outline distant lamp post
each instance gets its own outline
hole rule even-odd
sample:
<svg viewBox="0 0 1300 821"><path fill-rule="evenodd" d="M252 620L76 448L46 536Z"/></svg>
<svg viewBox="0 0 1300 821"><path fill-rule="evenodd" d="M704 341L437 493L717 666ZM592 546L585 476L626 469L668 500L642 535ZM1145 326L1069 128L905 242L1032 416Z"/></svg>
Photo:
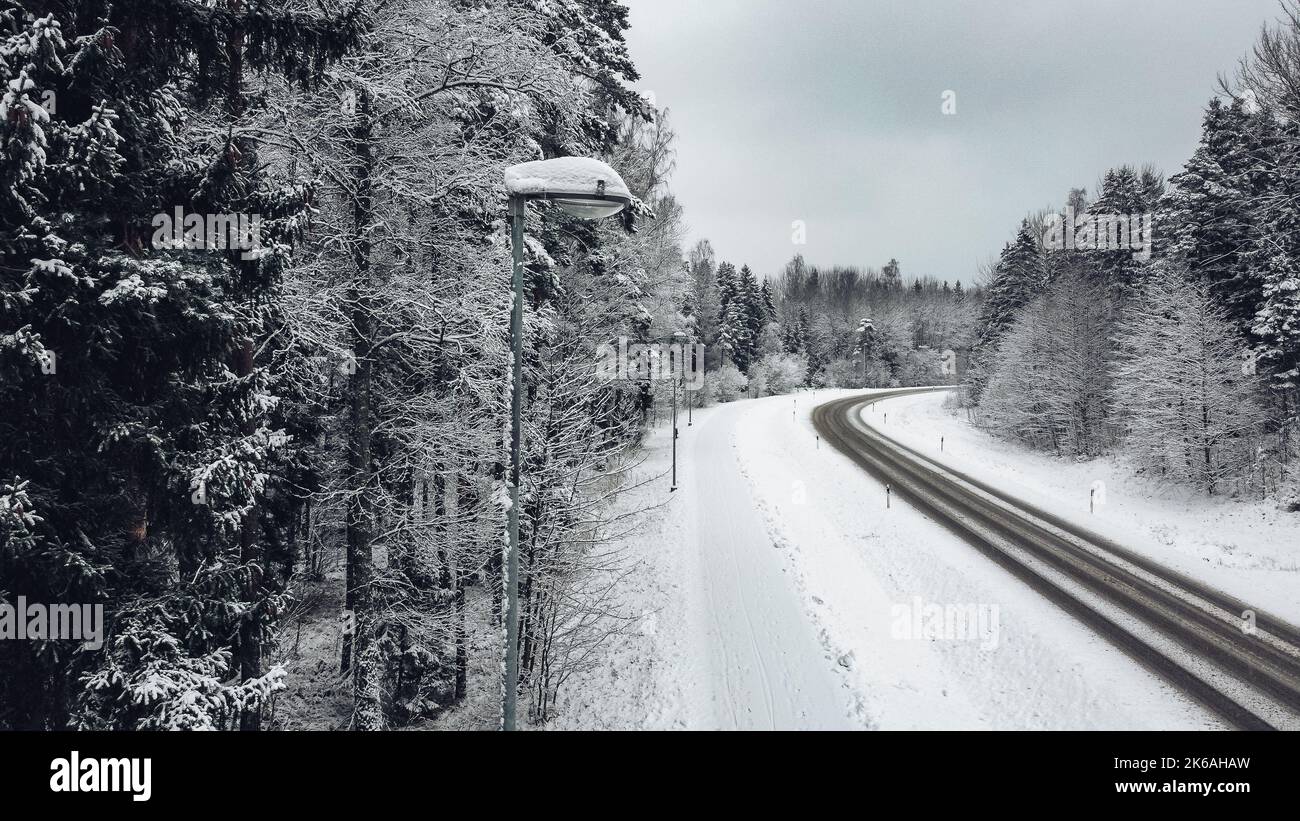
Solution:
<svg viewBox="0 0 1300 821"><path fill-rule="evenodd" d="M695 360L695 346L691 345L690 361L692 366L692 373L698 367L701 374L705 373L706 361L702 356L697 364ZM688 409L688 427L693 426L693 406L695 399L690 389L686 389L686 401Z"/></svg>
<svg viewBox="0 0 1300 821"><path fill-rule="evenodd" d="M513 261L512 277L513 301L510 329L512 358L511 461L509 484L510 504L508 515L509 545L507 559L506 665L503 704L503 730L516 730L517 695L519 676L519 615L518 592L519 566L519 497L521 453L523 281L523 234L527 201L532 200L550 200L567 213L582 219L601 219L617 215L632 202L632 196L622 177L604 162L588 158L565 157L519 164L505 169L505 181L509 199Z"/></svg>
<svg viewBox="0 0 1300 821"><path fill-rule="evenodd" d="M673 334L674 341L678 346L675 350L677 354L676 373L672 373L673 391L672 420L672 481L669 492L677 490L677 450L678 428L678 379L684 379L686 367L685 357L694 354L684 332L678 331Z"/></svg>

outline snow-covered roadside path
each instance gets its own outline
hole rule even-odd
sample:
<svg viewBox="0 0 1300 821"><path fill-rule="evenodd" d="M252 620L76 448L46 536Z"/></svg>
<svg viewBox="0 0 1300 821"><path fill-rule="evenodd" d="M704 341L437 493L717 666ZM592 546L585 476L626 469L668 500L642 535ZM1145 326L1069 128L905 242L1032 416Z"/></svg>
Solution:
<svg viewBox="0 0 1300 821"><path fill-rule="evenodd" d="M691 427L682 416L678 446L679 491L669 494L670 428L664 422L650 432L645 447L646 460L629 478L629 485L646 482L618 497L616 512L644 510L618 548L630 572L622 582L621 608L641 617L634 628L610 639L602 663L576 674L561 695L561 711L552 729L825 729L861 727L850 718L850 694L835 672L833 660L825 654L780 555L773 544L737 461L734 430L752 403L744 402L696 411Z"/></svg>
<svg viewBox="0 0 1300 821"><path fill-rule="evenodd" d="M706 607L716 726L725 729L849 729L847 702L801 603L799 595L755 505L737 460L734 432L738 421L752 409L750 402L728 405L712 416L693 442L690 458L695 467L696 551L701 571L699 581Z"/></svg>

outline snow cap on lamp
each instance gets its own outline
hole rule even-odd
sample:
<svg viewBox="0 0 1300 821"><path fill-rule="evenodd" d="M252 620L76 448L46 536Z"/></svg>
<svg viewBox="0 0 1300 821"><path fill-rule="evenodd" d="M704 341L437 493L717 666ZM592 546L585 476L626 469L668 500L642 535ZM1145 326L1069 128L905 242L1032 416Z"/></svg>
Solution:
<svg viewBox="0 0 1300 821"><path fill-rule="evenodd" d="M584 219L600 219L617 214L633 200L632 196L623 178L608 165L596 159L576 157L563 157L527 162L507 168L505 172L506 187L510 195L551 200L568 213Z"/></svg>

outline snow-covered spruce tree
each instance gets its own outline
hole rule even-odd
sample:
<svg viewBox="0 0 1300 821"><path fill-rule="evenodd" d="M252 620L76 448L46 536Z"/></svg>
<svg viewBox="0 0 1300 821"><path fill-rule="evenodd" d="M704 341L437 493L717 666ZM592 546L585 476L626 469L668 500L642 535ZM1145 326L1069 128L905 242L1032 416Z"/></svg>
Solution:
<svg viewBox="0 0 1300 821"><path fill-rule="evenodd" d="M1182 258L1198 277L1208 284L1217 301L1226 309L1242 334L1249 334L1262 299L1262 279L1260 266L1251 264L1251 255L1260 242L1257 201L1266 181L1265 164L1258 162L1267 148L1261 141L1261 132L1273 131L1267 120L1247 111L1243 101L1235 99L1227 103L1216 97L1206 107L1199 146L1180 172L1170 178L1168 191L1160 200L1155 231L1167 253Z"/></svg>
<svg viewBox="0 0 1300 821"><path fill-rule="evenodd" d="M1279 393L1291 398L1290 405L1294 414L1294 399L1300 386L1300 203L1300 121L1292 121L1278 127L1278 140L1272 151L1273 164L1268 177L1268 196L1260 198L1255 213L1260 226L1251 258L1251 270L1259 282L1258 302L1251 327L1257 346L1260 362L1271 372L1273 385Z"/></svg>
<svg viewBox="0 0 1300 821"><path fill-rule="evenodd" d="M748 369L753 341L750 335L748 318L742 300L733 297L728 303L721 318L719 325L718 343L723 351L725 361L729 362L743 372Z"/></svg>
<svg viewBox="0 0 1300 821"><path fill-rule="evenodd" d="M688 254L688 263L690 280L689 305L685 312L691 319L696 339L706 345L707 364L710 369L718 367L720 363L720 347L717 343L720 315L720 297L716 273L716 261L713 249L708 239L697 241Z"/></svg>
<svg viewBox="0 0 1300 821"><path fill-rule="evenodd" d="M1295 432L1300 406L1300 120L1293 119L1276 127L1278 138L1274 144L1266 179L1267 195L1259 197L1254 214L1259 226L1255 244L1249 255L1249 269L1260 285L1256 312L1250 327L1253 352L1261 371L1269 376L1271 413L1270 429L1276 431L1279 440L1278 455L1282 472L1286 473L1294 453Z"/></svg>
<svg viewBox="0 0 1300 821"><path fill-rule="evenodd" d="M1128 228L1118 228L1112 220L1121 219L1131 227L1133 219L1154 215L1165 187L1162 175L1149 165L1138 169L1127 164L1107 171L1099 182L1096 200L1089 205L1088 213L1099 216L1097 233L1103 235L1092 238L1103 247L1086 252L1088 259L1111 299L1118 305L1141 289L1147 268L1146 261L1136 258L1134 248L1106 248L1105 242L1123 241L1127 234L1130 246L1138 244Z"/></svg>
<svg viewBox="0 0 1300 821"><path fill-rule="evenodd" d="M0 471L24 484L35 516L34 551L0 547L0 575L9 591L39 601L104 602L110 625L104 648L92 654L48 643L5 643L5 720L19 726L200 728L238 724L261 711L275 676L243 675L231 652L265 640L278 605L276 593L262 584L259 529L274 528L284 510L266 500L283 462L276 453L274 380L248 343L264 336L276 273L305 192L266 185L229 127L203 134L203 120L237 122L240 78L245 71L270 71L304 82L346 49L354 31L352 19L326 20L231 2L214 6L182 0L150 0L111 6L96 2L0 4L6 40L0 51L0 72L7 91L1 107L0 212L0 427ZM158 214L171 219L177 207L187 214L255 213L263 217L260 249L233 249L229 232L209 237L206 223L182 225L189 248L157 248Z"/></svg>
<svg viewBox="0 0 1300 821"><path fill-rule="evenodd" d="M1258 310L1248 327L1261 363L1270 376L1272 412L1270 427L1279 433L1279 455L1284 476L1294 455L1294 435L1300 403L1300 263L1300 242L1296 237L1297 215L1296 200L1300 187L1300 66L1295 58L1300 49L1300 4L1290 0L1283 5L1283 18L1278 25L1265 28L1238 72L1237 85L1250 110L1256 113L1250 120L1251 163L1248 174L1258 232L1247 266L1260 286ZM1297 486L1293 472L1287 493L1294 498Z"/></svg>
<svg viewBox="0 0 1300 821"><path fill-rule="evenodd" d="M725 316L730 304L738 298L737 270L733 263L726 261L722 261L717 265L716 278L719 297L719 322Z"/></svg>
<svg viewBox="0 0 1300 821"><path fill-rule="evenodd" d="M763 292L748 265L742 265L737 275L737 288L739 297L742 303L751 342L748 354L750 361L754 361L758 356L758 344L769 321L768 308L764 301Z"/></svg>
<svg viewBox="0 0 1300 821"><path fill-rule="evenodd" d="M784 351L791 353L806 353L808 349L809 339L808 317L806 308L799 307L798 311L790 316L782 326L782 343Z"/></svg>
<svg viewBox="0 0 1300 821"><path fill-rule="evenodd" d="M760 283L759 296L763 310L763 314L766 322L775 322L778 318L778 314L775 302L769 281L766 278Z"/></svg>
<svg viewBox="0 0 1300 821"><path fill-rule="evenodd" d="M1251 479L1266 416L1260 401L1264 380L1242 372L1241 353L1246 348L1224 308L1216 303L1209 283L1190 280L1187 268L1178 260L1164 260L1154 265L1141 297L1128 304L1118 339L1120 354L1114 369L1114 402L1127 433L1126 448L1138 466L1154 478L1193 485L1209 494L1240 487Z"/></svg>
<svg viewBox="0 0 1300 821"><path fill-rule="evenodd" d="M969 398L976 404L980 402L987 376L992 370L992 358L1001 338L1020 311L1046 287L1047 269L1042 247L1042 235L1035 230L1029 219L1025 217L1014 241L1004 247L990 273L987 291L976 325L976 340L972 356L972 367L966 374Z"/></svg>

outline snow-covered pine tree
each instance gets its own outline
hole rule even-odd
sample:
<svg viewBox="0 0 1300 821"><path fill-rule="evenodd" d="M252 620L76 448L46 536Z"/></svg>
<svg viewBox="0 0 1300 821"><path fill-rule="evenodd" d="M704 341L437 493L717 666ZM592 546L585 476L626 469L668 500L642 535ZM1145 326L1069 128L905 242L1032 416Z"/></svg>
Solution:
<svg viewBox="0 0 1300 821"><path fill-rule="evenodd" d="M688 253L688 263L691 283L689 292L691 311L698 339L706 345L706 350L715 350L720 316L720 300L716 275L716 261L713 248L706 238L697 242ZM710 368L719 363L715 356L709 356Z"/></svg>
<svg viewBox="0 0 1300 821"><path fill-rule="evenodd" d="M1156 231L1165 252L1183 258L1195 276L1204 280L1219 303L1224 306L1242 334L1249 334L1262 299L1261 268L1251 264L1251 253L1260 243L1259 226L1255 223L1261 176L1259 159L1266 146L1260 145L1259 131L1272 129L1266 121L1247 113L1240 99L1226 103L1215 97L1206 108L1199 145L1182 170L1171 178L1168 192L1160 199Z"/></svg>
<svg viewBox="0 0 1300 821"><path fill-rule="evenodd" d="M765 277L760 286L760 293L759 297L763 312L764 322L775 322L778 315L769 282Z"/></svg>
<svg viewBox="0 0 1300 821"><path fill-rule="evenodd" d="M1260 368L1268 374L1273 408L1271 425L1277 430L1280 439L1279 456L1285 471L1293 456L1294 436L1300 409L1300 121L1293 119L1276 127L1277 135L1266 174L1267 195L1257 197L1254 215L1259 227L1255 245L1249 256L1249 268L1260 285L1258 307L1250 327L1252 344Z"/></svg>
<svg viewBox="0 0 1300 821"><path fill-rule="evenodd" d="M571 137L573 130L563 119L549 120L545 107L538 112L543 122L542 148L549 155L563 154L577 145L612 147L618 140L619 119L610 113L618 110L648 120L655 116L651 106L633 87L640 77L630 56L625 37L629 24L627 6L613 0L515 0L516 4L532 13L530 17L543 21L536 40L551 49L573 77L583 79L593 103L578 124L579 130ZM624 220L629 220L634 216L628 211Z"/></svg>
<svg viewBox="0 0 1300 821"><path fill-rule="evenodd" d="M737 275L736 284L737 298L740 302L746 319L750 341L750 349L747 354L750 361L756 360L757 345L768 322L767 312L762 293L752 271L747 264L742 266Z"/></svg>
<svg viewBox="0 0 1300 821"><path fill-rule="evenodd" d="M716 278L719 301L719 321L725 316L731 303L737 300L739 293L738 275L734 264L723 260L717 265Z"/></svg>
<svg viewBox="0 0 1300 821"><path fill-rule="evenodd" d="M1272 161L1267 181L1268 196L1259 198L1254 212L1259 224L1255 247L1250 256L1251 270L1260 287L1256 312L1251 327L1258 348L1259 360L1271 373L1274 387L1289 399L1288 404L1294 414L1296 393L1300 388L1300 123L1292 121L1277 127L1278 134L1271 153Z"/></svg>
<svg viewBox="0 0 1300 821"><path fill-rule="evenodd" d="M1253 155L1248 173L1258 234L1254 247L1249 253L1249 267L1260 284L1259 308L1249 328L1260 359L1271 377L1273 403L1272 424L1280 433L1280 454L1284 475L1294 454L1294 435L1300 403L1300 327L1300 279L1297 275L1300 244L1296 237L1296 200L1300 187L1300 65L1295 58L1300 49L1300 4L1287 2L1278 25L1265 27L1248 58L1242 61L1237 79L1244 107L1251 116L1250 143ZM1294 498L1298 486L1293 472L1284 494ZM1224 84L1226 92L1236 91Z"/></svg>
<svg viewBox="0 0 1300 821"><path fill-rule="evenodd" d="M789 353L805 353L808 348L808 317L806 308L801 306L791 321L784 325L782 342L784 350Z"/></svg>
<svg viewBox="0 0 1300 821"><path fill-rule="evenodd" d="M1041 234L1035 231L1029 219L1025 217L1014 241L1006 245L993 269L977 325L977 335L974 354L977 364L968 374L969 393L973 401L979 403L986 376L992 369L992 353L998 346L998 342L1017 315L1026 305L1040 294L1046 285L1046 270ZM999 355L1000 361L1010 354L1003 350Z"/></svg>
<svg viewBox="0 0 1300 821"><path fill-rule="evenodd" d="M1151 216L1154 224L1154 216L1165 187L1162 175L1150 165L1137 169L1127 164L1107 171L1098 185L1098 197L1088 207L1088 213L1112 219L1121 219L1127 224L1125 228L1104 231L1110 237L1122 241L1127 236L1130 247L1111 249L1100 248L1086 252L1108 294L1119 303L1140 290L1146 270L1146 262L1136 258L1134 246L1138 244L1129 228L1134 220ZM1095 237L1099 244L1104 237Z"/></svg>
<svg viewBox="0 0 1300 821"><path fill-rule="evenodd" d="M740 299L732 298L728 303L719 325L718 342L724 353L724 358L742 372L747 371L754 341L749 328L748 316Z"/></svg>
<svg viewBox="0 0 1300 821"><path fill-rule="evenodd" d="M993 344L1020 310L1041 292L1047 283L1040 235L1033 231L1029 220L1025 218L1013 242L1004 247L989 283L980 321L979 346Z"/></svg>
<svg viewBox="0 0 1300 821"><path fill-rule="evenodd" d="M2 573L11 592L46 601L103 602L111 625L103 650L87 652L6 643L0 670L25 684L0 714L17 727L198 728L237 726L262 710L276 674L249 676L231 653L265 639L280 604L257 556L262 532L291 517L292 496L267 504L281 469L271 374L248 343L265 335L278 267L305 203L305 190L265 185L241 138L230 138L243 71L266 71L307 83L355 39L356 21L250 9L236 0L216 6L177 0L151 0L133 4L0 3L7 39L0 51L0 78L8 89L0 118L0 180L9 200L0 212L0 426L0 466L25 487L34 513L36 552L4 549ZM202 220L181 226L188 247L174 248L156 218L173 218L176 207L191 215L254 213L263 218L259 249L232 247L229 226ZM58 103L54 117L30 104L46 97Z"/></svg>

